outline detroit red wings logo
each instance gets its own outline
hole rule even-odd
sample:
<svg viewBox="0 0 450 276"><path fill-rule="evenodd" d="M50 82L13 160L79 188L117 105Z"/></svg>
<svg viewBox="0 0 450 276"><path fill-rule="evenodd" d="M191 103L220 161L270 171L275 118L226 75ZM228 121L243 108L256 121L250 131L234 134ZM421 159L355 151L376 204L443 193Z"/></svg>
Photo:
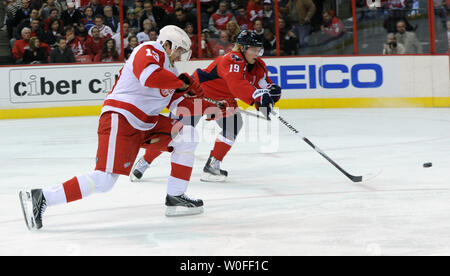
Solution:
<svg viewBox="0 0 450 276"><path fill-rule="evenodd" d="M160 89L160 92L161 96L166 97L167 97L174 93L175 91L175 89Z"/></svg>

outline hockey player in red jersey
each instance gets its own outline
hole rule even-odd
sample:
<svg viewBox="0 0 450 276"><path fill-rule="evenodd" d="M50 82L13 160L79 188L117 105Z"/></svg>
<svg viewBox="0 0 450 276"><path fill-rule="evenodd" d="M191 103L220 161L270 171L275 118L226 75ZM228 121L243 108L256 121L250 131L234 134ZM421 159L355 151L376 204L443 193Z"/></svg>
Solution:
<svg viewBox="0 0 450 276"><path fill-rule="evenodd" d="M270 80L265 63L260 57L263 52L262 41L253 31L243 31L237 36L235 46L231 52L218 58L205 69L197 69L193 75L195 80L200 83L205 93L205 97L218 101L225 107L220 110L217 105L205 99L201 100L186 99L182 97L174 98L169 106L170 110L177 115L182 117L183 124L190 124L195 126L204 114L209 119L215 119L222 130L218 135L213 149L203 170L202 181L222 182L226 180L228 172L219 168L222 161L231 148L242 126L242 119L235 97L250 105L254 105L268 118L274 103L280 99L281 89ZM151 147L146 150L146 154L135 163L130 178L134 181L141 178L151 162L163 152Z"/></svg>
<svg viewBox="0 0 450 276"><path fill-rule="evenodd" d="M189 60L191 40L183 30L175 26L166 26L161 31L157 41L144 43L135 48L130 57L120 71L120 74L112 90L106 97L99 120L97 157L95 170L83 175L77 176L61 184L49 189L34 189L30 191L20 191L20 199L28 229L40 229L42 225L42 216L46 207L82 199L94 193L106 192L111 189L120 175L129 175L133 163L141 147L149 145L162 151L171 152L171 173L168 180L166 200L166 216L200 214L203 210L203 200L190 198L185 194L191 175L197 141L195 129L160 114L170 101L173 94L177 92L188 97L202 97L203 91L199 84L186 73L179 75L174 65L175 61L180 59Z"/></svg>

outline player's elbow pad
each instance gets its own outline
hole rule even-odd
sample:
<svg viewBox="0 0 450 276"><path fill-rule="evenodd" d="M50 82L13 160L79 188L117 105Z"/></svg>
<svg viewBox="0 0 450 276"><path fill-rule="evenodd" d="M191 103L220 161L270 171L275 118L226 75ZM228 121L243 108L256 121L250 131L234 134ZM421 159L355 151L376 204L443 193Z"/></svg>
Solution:
<svg viewBox="0 0 450 276"><path fill-rule="evenodd" d="M184 84L175 74L169 71L162 68L155 64L151 64L151 65L144 69L140 77L140 81L142 85L148 87L152 88L167 89L176 89L183 86Z"/></svg>

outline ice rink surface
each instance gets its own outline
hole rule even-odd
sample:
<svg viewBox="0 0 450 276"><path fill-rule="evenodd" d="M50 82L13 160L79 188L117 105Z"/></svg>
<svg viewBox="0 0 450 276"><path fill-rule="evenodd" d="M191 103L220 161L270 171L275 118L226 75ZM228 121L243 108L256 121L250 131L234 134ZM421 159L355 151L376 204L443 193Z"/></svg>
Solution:
<svg viewBox="0 0 450 276"><path fill-rule="evenodd" d="M216 130L214 121L197 126L204 139L197 149L195 167L187 194L205 200L205 213L197 216L170 218L164 217L164 201L170 166L169 154L163 154L147 172L141 182L133 183L126 176L121 176L112 191L105 194L96 194L77 202L48 208L44 216L44 228L38 232L29 232L25 225L18 199L18 189L51 187L92 170L95 164L98 117L84 117L14 120L0 120L0 255L450 255L450 109L335 109L281 110L280 114L347 171L355 175L378 174L364 183L353 183L305 143L287 129L276 123L271 126L272 133L259 133L250 126L257 124L264 129L264 121L243 115L246 126L222 165L230 173L227 183L205 183L198 180L212 146ZM433 162L432 168L422 168L424 162Z"/></svg>

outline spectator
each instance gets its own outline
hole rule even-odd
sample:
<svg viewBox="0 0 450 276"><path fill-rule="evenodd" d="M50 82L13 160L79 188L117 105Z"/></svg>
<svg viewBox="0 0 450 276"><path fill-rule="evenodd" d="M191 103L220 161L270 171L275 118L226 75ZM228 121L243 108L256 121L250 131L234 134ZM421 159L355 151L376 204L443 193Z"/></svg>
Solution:
<svg viewBox="0 0 450 276"><path fill-rule="evenodd" d="M266 29L265 29L263 42L264 52L264 56L276 56L277 49L276 48L276 38L272 31L268 28ZM284 52L280 50L280 55L284 55Z"/></svg>
<svg viewBox="0 0 450 276"><path fill-rule="evenodd" d="M31 32L31 37L37 37L41 39L41 38L45 37L45 35L44 31L41 27L40 20L38 19L33 19L31 22L30 26Z"/></svg>
<svg viewBox="0 0 450 276"><path fill-rule="evenodd" d="M402 20L405 24L407 32L408 31L416 30L415 29L407 20L406 16L407 12L405 8L404 8L406 5L405 0L395 0L393 1L387 1L389 2L385 4L389 10L389 14L388 18L384 22L383 26L387 31L389 33L396 33L397 31L397 23Z"/></svg>
<svg viewBox="0 0 450 276"><path fill-rule="evenodd" d="M154 28L155 27L161 28L165 25L166 21L166 13L163 9L159 7L153 6L152 2L147 0L143 4L144 11L140 23L141 21L141 26L143 26L143 21L148 18L151 22L155 24Z"/></svg>
<svg viewBox="0 0 450 276"><path fill-rule="evenodd" d="M144 10L140 7L135 7L134 11L135 15L135 17L138 21L139 23L139 27L138 32L140 32L143 28L143 21L142 19L144 15ZM141 2L135 2L136 4ZM155 23L154 23L155 25L157 24Z"/></svg>
<svg viewBox="0 0 450 276"><path fill-rule="evenodd" d="M66 39L63 37L58 37L57 42L57 47L52 50L50 54L50 63L73 63L75 62L75 58L73 53L71 49L70 48L66 46Z"/></svg>
<svg viewBox="0 0 450 276"><path fill-rule="evenodd" d="M73 26L69 26L65 28L65 35L67 47L69 47L72 51L75 57L76 56L80 56L85 54L85 51L84 46L80 39L75 35L75 29Z"/></svg>
<svg viewBox="0 0 450 276"><path fill-rule="evenodd" d="M71 26L78 25L78 24L82 19L83 17L81 13L78 9L75 9L75 6L73 2L67 2L67 10L63 11L61 15L61 19L65 27L66 26Z"/></svg>
<svg viewBox="0 0 450 276"><path fill-rule="evenodd" d="M151 29L149 33L149 40L152 41L156 41L158 37L158 33L157 33L156 29Z"/></svg>
<svg viewBox="0 0 450 276"><path fill-rule="evenodd" d="M292 0L278 0L278 4L279 8L280 17L287 18L289 15L290 10L289 6L289 2Z"/></svg>
<svg viewBox="0 0 450 276"><path fill-rule="evenodd" d="M284 51L286 55L291 55L296 54L296 49L297 49L296 45L298 40L297 39L296 35L291 31L283 18L279 18L279 28L280 44L280 48Z"/></svg>
<svg viewBox="0 0 450 276"><path fill-rule="evenodd" d="M54 20L50 22L50 28L49 30L45 32L43 39L46 43L53 47L57 42L57 37L62 35L61 34L60 21L57 19L52 19Z"/></svg>
<svg viewBox="0 0 450 276"><path fill-rule="evenodd" d="M209 29L214 33L212 34L218 35L220 30L226 30L227 23L230 21L236 21L233 14L228 10L227 2L225 1L221 1L219 5L219 9L214 13L211 16L209 20Z"/></svg>
<svg viewBox="0 0 450 276"><path fill-rule="evenodd" d="M119 22L118 32L111 38L115 41L116 49L120 56L121 52L121 49L122 45L121 41L120 24ZM126 48L128 45L129 28L129 24L126 22L124 22L123 27L123 38L124 46L122 47Z"/></svg>
<svg viewBox="0 0 450 276"><path fill-rule="evenodd" d="M447 12L445 0L434 0L434 9L435 17L436 19L440 18L441 23L444 29L445 29L448 27L446 26L447 22ZM450 6L449 7L450 9Z"/></svg>
<svg viewBox="0 0 450 276"><path fill-rule="evenodd" d="M197 31L196 25L197 21L195 17L193 15L189 14L188 15L184 9L177 9L175 12L175 19L174 17L171 21L171 23L183 29L187 24L191 24L192 25L194 29L193 32L196 33Z"/></svg>
<svg viewBox="0 0 450 276"><path fill-rule="evenodd" d="M32 10L30 6L30 1L28 0L21 0L21 8L17 10L13 18L13 25L16 26L23 20L29 18Z"/></svg>
<svg viewBox="0 0 450 276"><path fill-rule="evenodd" d="M92 9L94 17L98 15L104 15L103 7L100 3L99 0L90 0L90 1L87 7L90 7Z"/></svg>
<svg viewBox="0 0 450 276"><path fill-rule="evenodd" d="M24 19L17 25L15 34L15 38L17 39L21 39L21 31L24 27L28 27L31 28L31 24L32 20L37 19L39 20L39 11L35 9L32 9L30 13L30 17L28 17Z"/></svg>
<svg viewBox="0 0 450 276"><path fill-rule="evenodd" d="M82 20L84 22L86 30L90 30L95 24L95 19L93 11L94 10L90 7L86 7L86 8L84 11L84 16Z"/></svg>
<svg viewBox="0 0 450 276"><path fill-rule="evenodd" d="M149 32L153 29L152 22L151 23L150 19L145 19L143 23L144 29L142 32L140 32L136 35L138 39L139 43L144 43L142 42L150 41Z"/></svg>
<svg viewBox="0 0 450 276"><path fill-rule="evenodd" d="M175 10L182 8L180 9L184 9L186 10L184 11L191 12L192 15L193 13L189 10L185 9L183 4L182 2L178 1L176 2L175 3L175 7L174 5L175 11L177 11Z"/></svg>
<svg viewBox="0 0 450 276"><path fill-rule="evenodd" d="M262 41L264 37L264 34L263 21L260 19L256 19L254 22L254 33L258 36L259 36Z"/></svg>
<svg viewBox="0 0 450 276"><path fill-rule="evenodd" d="M101 38L102 37L106 37L111 38L114 34L110 27L103 24L103 16L99 14L95 16L95 28L96 26L100 33ZM89 35L92 35L92 31L91 33L92 27L88 32Z"/></svg>
<svg viewBox="0 0 450 276"><path fill-rule="evenodd" d="M397 31L396 38L398 42L399 43L404 45L406 55L407 54L421 54L423 53L422 46L420 42L417 38L415 34L415 33L406 31L406 25L404 21L399 21L397 24Z"/></svg>
<svg viewBox="0 0 450 276"><path fill-rule="evenodd" d="M263 7L263 18L264 28L269 28L275 25L275 13L274 9L272 5L272 0L264 0Z"/></svg>
<svg viewBox="0 0 450 276"><path fill-rule="evenodd" d="M241 30L249 30L253 29L253 24L250 20L246 10L243 6L239 6L238 9L238 15L236 16L236 20Z"/></svg>
<svg viewBox="0 0 450 276"><path fill-rule="evenodd" d="M198 37L195 33L194 35L194 29L192 24L191 23L187 23L184 29L184 30L191 40L191 46L190 50L193 51L191 52L198 51Z"/></svg>
<svg viewBox="0 0 450 276"><path fill-rule="evenodd" d="M59 19L58 14L58 10L55 8L53 8L52 10L51 8L48 18L45 19L44 24L44 30L47 31L50 29L50 23L55 20L58 20L59 22L59 26L61 31L63 30L64 26L63 21Z"/></svg>
<svg viewBox="0 0 450 276"><path fill-rule="evenodd" d="M211 49L212 47L212 53L214 57L221 56L231 51L234 45L230 42L228 33L225 31L220 31L219 34L219 38L216 42L212 42Z"/></svg>
<svg viewBox="0 0 450 276"><path fill-rule="evenodd" d="M127 16L125 20L123 20L129 24L130 31L131 30L135 30L136 33L141 29L139 20L136 19L135 10L133 9L129 9L127 12Z"/></svg>
<svg viewBox="0 0 450 276"><path fill-rule="evenodd" d="M294 14L296 17L296 23L294 26L293 30L298 40L301 51L304 51L305 48L308 47L309 38L311 31L311 20L316 10L316 7L312 0L293 0L290 2L291 8L295 10Z"/></svg>
<svg viewBox="0 0 450 276"><path fill-rule="evenodd" d="M120 8L119 3L120 5L120 0L114 0L114 5L112 5L113 15L120 18ZM128 8L126 1L123 1L123 7L122 5L123 10L123 14L124 18L125 18L127 14Z"/></svg>
<svg viewBox="0 0 450 276"><path fill-rule="evenodd" d="M181 0L178 2L176 3L180 3L182 4L182 8L186 11L191 12L196 6L196 1L194 0Z"/></svg>
<svg viewBox="0 0 450 276"><path fill-rule="evenodd" d="M116 16L113 15L113 10L111 6L105 6L104 9L104 15L105 13L104 21L105 25L111 28L112 32L114 33L118 32L118 27L120 23L120 19Z"/></svg>
<svg viewBox="0 0 450 276"><path fill-rule="evenodd" d="M167 14L173 14L175 10L175 1L171 0L160 0L158 1L153 1L155 2L154 6L162 8L166 13Z"/></svg>
<svg viewBox="0 0 450 276"><path fill-rule="evenodd" d="M248 2L247 9L247 13L249 14L250 18L249 18L251 22L253 22L257 19L262 19L263 17L263 12L262 1L264 0L251 0Z"/></svg>
<svg viewBox="0 0 450 276"><path fill-rule="evenodd" d="M401 54L405 54L405 48L403 45L403 44L397 42L397 40L394 33L389 33L387 36L387 43L384 44L383 53L383 55Z"/></svg>
<svg viewBox="0 0 450 276"><path fill-rule="evenodd" d="M83 21L80 21L76 27L75 28L75 33L76 35L83 44L85 43L88 36L88 32L87 29L86 29Z"/></svg>
<svg viewBox="0 0 450 276"><path fill-rule="evenodd" d="M49 47L45 47L41 46L41 43L38 37L31 37L29 43L29 49L26 49L23 56L23 64L36 64L47 63L48 61L48 56L47 52Z"/></svg>
<svg viewBox="0 0 450 276"><path fill-rule="evenodd" d="M136 48L139 44L138 40L136 36L129 36L128 39L128 45L124 50L124 54L125 60L127 60L131 54L135 47Z"/></svg>
<svg viewBox="0 0 450 276"><path fill-rule="evenodd" d="M91 28L91 35L88 36L85 43L86 53L92 57L92 58L101 50L105 40L106 39L100 36L100 32L96 26L95 26Z"/></svg>
<svg viewBox="0 0 450 276"><path fill-rule="evenodd" d="M47 0L47 3L44 3L41 8L39 12L42 19L45 19L49 17L52 10L55 9L57 10L57 16L58 18L62 11L62 7L60 3L55 0Z"/></svg>
<svg viewBox="0 0 450 276"><path fill-rule="evenodd" d="M143 9L143 0L135 0L134 5L135 9L138 8Z"/></svg>
<svg viewBox="0 0 450 276"><path fill-rule="evenodd" d="M230 42L235 43L235 40L237 36L240 32L240 30L239 26L236 21L229 21L227 24L227 28L226 30L230 38Z"/></svg>
<svg viewBox="0 0 450 276"><path fill-rule="evenodd" d="M323 14L323 24L321 27L322 32L324 32L330 39L337 38L342 35L345 31L344 26L341 20L335 16L332 16L330 12L326 11Z"/></svg>
<svg viewBox="0 0 450 276"><path fill-rule="evenodd" d="M12 55L16 63L17 64L22 63L22 61L25 50L29 48L29 43L31 36L31 29L26 27L24 28L23 28L21 32L22 36L22 39L15 41L12 51Z"/></svg>
<svg viewBox="0 0 450 276"><path fill-rule="evenodd" d="M103 46L100 52L95 56L94 61L95 62L110 62L119 61L119 55L116 49L115 41L111 38L107 38L105 41Z"/></svg>
<svg viewBox="0 0 450 276"><path fill-rule="evenodd" d="M211 40L210 33L209 29L204 29L202 32L201 37L202 39L201 44L202 58L209 58L213 57L209 41ZM193 51L192 55L197 58L199 57L198 54L198 49L197 51Z"/></svg>

